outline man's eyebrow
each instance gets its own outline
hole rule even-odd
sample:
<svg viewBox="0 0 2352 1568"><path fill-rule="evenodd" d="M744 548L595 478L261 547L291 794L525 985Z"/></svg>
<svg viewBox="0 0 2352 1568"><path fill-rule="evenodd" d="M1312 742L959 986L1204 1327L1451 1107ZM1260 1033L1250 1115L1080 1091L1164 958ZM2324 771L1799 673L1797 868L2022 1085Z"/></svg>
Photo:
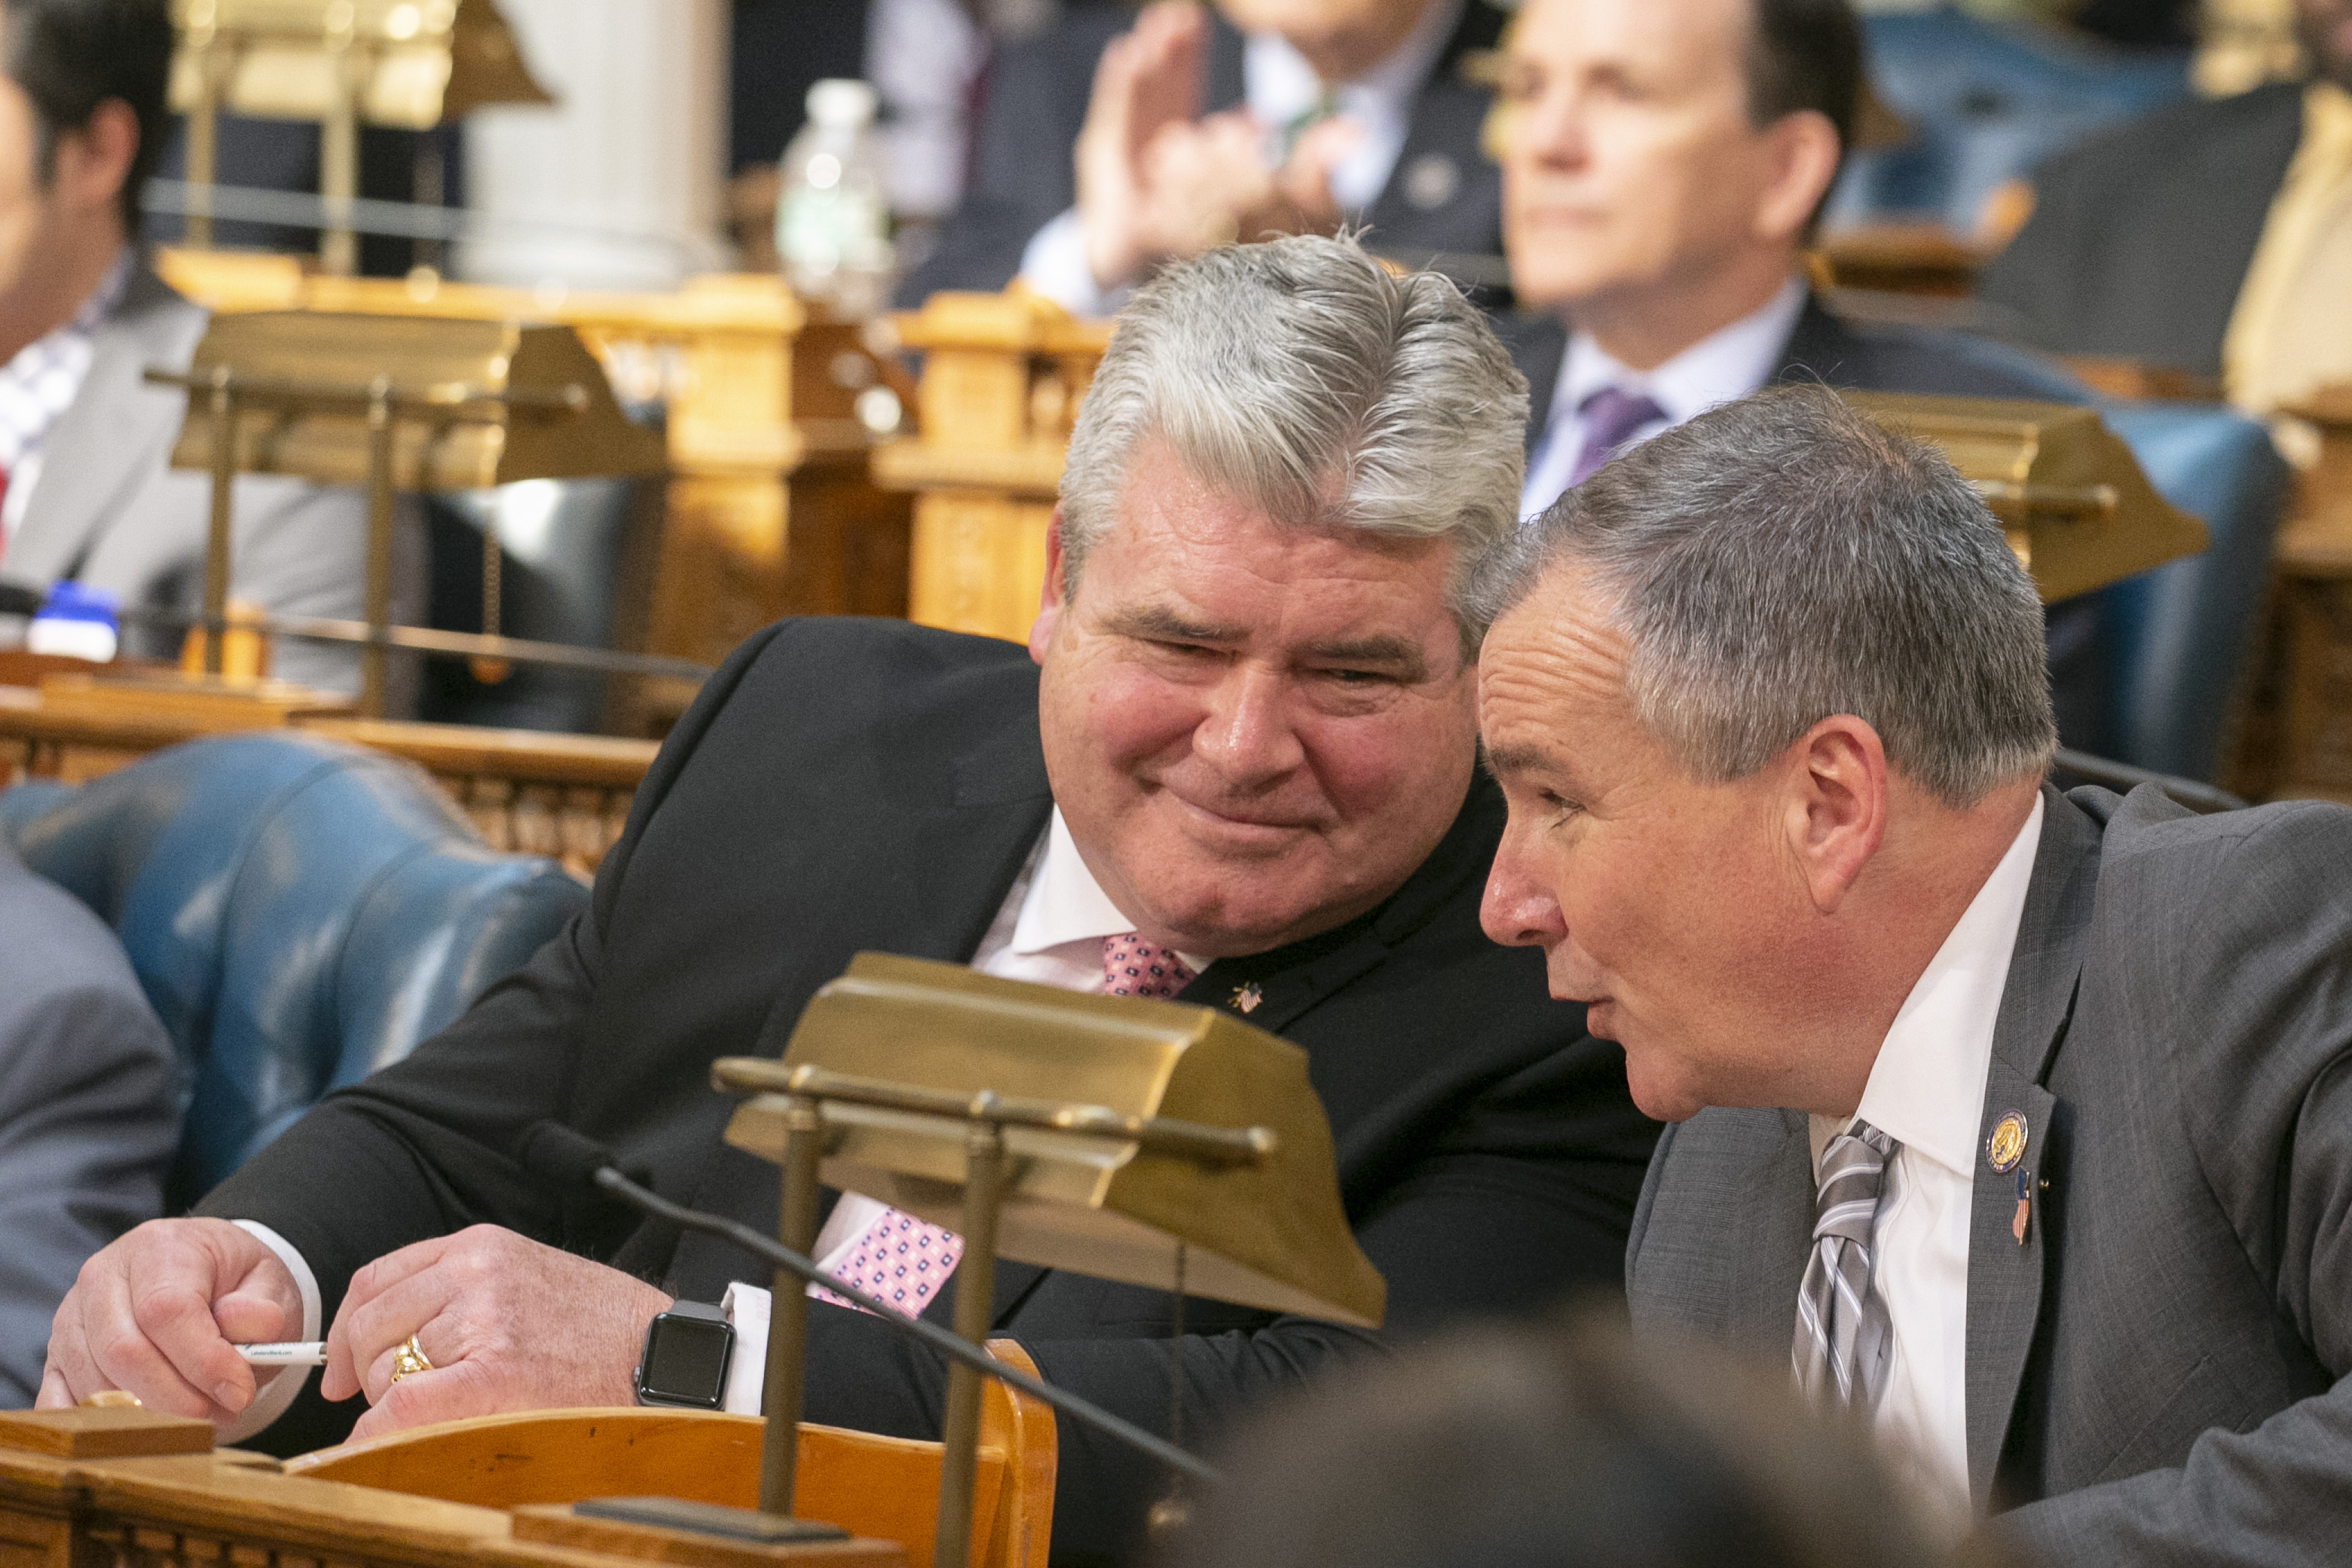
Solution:
<svg viewBox="0 0 2352 1568"><path fill-rule="evenodd" d="M1418 681L1427 675L1427 662L1421 646L1399 635L1381 633L1360 638L1313 643L1305 651L1308 658L1323 662L1373 666L1390 672L1403 681Z"/></svg>
<svg viewBox="0 0 2352 1568"><path fill-rule="evenodd" d="M1482 747L1481 751L1488 772L1498 778L1507 775L1533 773L1559 775L1566 771L1556 758L1535 747L1525 745L1507 745L1497 747Z"/></svg>
<svg viewBox="0 0 2352 1568"><path fill-rule="evenodd" d="M1210 643L1224 643L1241 640L1244 633L1239 629L1191 620L1174 608L1160 604L1124 607L1111 612L1105 618L1106 629L1114 634L1150 640Z"/></svg>

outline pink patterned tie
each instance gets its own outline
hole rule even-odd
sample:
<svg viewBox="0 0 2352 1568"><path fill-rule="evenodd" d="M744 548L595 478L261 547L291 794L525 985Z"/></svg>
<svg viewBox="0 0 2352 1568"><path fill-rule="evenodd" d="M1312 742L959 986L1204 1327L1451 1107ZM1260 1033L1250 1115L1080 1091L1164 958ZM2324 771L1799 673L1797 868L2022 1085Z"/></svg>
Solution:
<svg viewBox="0 0 2352 1568"><path fill-rule="evenodd" d="M955 1269L964 1245L961 1237L891 1207L875 1219L857 1239L848 1261L835 1272L846 1282L887 1302L906 1317L918 1316ZM814 1299L846 1307L856 1304L824 1287L811 1285L808 1292Z"/></svg>
<svg viewBox="0 0 2352 1568"><path fill-rule="evenodd" d="M1196 976L1172 950L1151 943L1132 932L1103 938L1105 994L1173 1000Z"/></svg>
<svg viewBox="0 0 2352 1568"><path fill-rule="evenodd" d="M879 1216L858 1236L847 1262L836 1272L844 1281L910 1317L919 1315L956 1269L964 1243L956 1234L891 1207ZM1105 993L1171 1000L1196 977L1174 952L1129 933L1102 938ZM814 1299L847 1308L856 1304L822 1286L811 1285L808 1293Z"/></svg>

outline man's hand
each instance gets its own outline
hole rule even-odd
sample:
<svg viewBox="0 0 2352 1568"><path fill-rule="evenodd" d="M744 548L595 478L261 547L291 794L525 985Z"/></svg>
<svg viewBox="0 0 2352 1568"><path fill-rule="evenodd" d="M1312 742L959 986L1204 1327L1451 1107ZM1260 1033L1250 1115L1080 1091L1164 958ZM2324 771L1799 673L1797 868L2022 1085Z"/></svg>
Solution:
<svg viewBox="0 0 2352 1568"><path fill-rule="evenodd" d="M225 1431L256 1397L256 1378L233 1344L292 1339L301 1332L302 1310L299 1286L278 1257L248 1232L223 1219L181 1218L144 1223L89 1259L55 1317L37 1406L68 1407L93 1392L121 1389L137 1396L148 1408L209 1420Z"/></svg>
<svg viewBox="0 0 2352 1568"><path fill-rule="evenodd" d="M1346 118L1328 119L1302 134L1286 164L1276 170L1265 162L1265 131L1244 110L1229 110L1196 123L1164 128L1147 152L1142 232L1150 246L1150 260L1194 256L1218 245L1288 234L1329 233L1338 227L1341 214L1330 191L1330 170L1360 140L1360 129Z"/></svg>
<svg viewBox="0 0 2352 1568"><path fill-rule="evenodd" d="M1077 209L1086 236L1087 261L1098 287L1108 289L1128 284L1161 254L1149 226L1145 163L1149 149L1164 130L1189 126L1199 112L1208 23L1198 5L1163 2L1145 7L1132 30L1111 41L1098 61L1086 120L1076 148Z"/></svg>
<svg viewBox="0 0 2352 1568"><path fill-rule="evenodd" d="M364 1391L372 1407L352 1428L354 1439L473 1416L529 1409L634 1405L632 1375L650 1319L671 1305L671 1297L635 1278L487 1224L389 1253L354 1274L327 1342L322 1396L336 1401ZM414 1335L433 1369L392 1379L395 1354Z"/></svg>
<svg viewBox="0 0 2352 1568"><path fill-rule="evenodd" d="M1150 267L1167 259L1196 256L1216 245L1273 234L1329 233L1342 215L1330 192L1329 172L1360 136L1360 128L1341 118L1308 129L1279 170L1266 161L1266 130L1239 110L1199 117L1208 23L1197 5L1161 3L1146 7L1131 31L1113 40L1100 58L1076 156L1077 207L1093 281L1105 290L1133 284Z"/></svg>

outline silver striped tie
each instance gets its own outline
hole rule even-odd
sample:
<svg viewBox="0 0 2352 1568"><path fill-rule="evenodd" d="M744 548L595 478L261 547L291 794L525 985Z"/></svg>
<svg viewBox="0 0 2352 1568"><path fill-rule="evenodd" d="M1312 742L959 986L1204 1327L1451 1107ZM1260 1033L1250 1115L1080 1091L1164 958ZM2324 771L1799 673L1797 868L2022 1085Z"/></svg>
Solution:
<svg viewBox="0 0 2352 1568"><path fill-rule="evenodd" d="M1883 1192L1885 1166L1899 1145L1884 1133L1859 1120L1828 1145L1822 1156L1813 1248L1800 1291L1792 1362L1799 1386L1811 1397L1874 1411L1884 1388L1891 1354L1891 1323L1884 1298L1873 1289L1872 1224Z"/></svg>

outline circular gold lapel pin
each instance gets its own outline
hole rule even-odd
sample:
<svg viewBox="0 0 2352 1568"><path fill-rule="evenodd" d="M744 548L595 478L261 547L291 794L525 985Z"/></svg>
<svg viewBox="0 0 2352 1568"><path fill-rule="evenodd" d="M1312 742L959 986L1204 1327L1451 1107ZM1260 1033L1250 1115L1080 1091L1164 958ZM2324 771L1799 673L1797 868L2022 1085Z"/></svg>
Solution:
<svg viewBox="0 0 2352 1568"><path fill-rule="evenodd" d="M2029 1138L2029 1125L2023 1113L2012 1110L2003 1114L1993 1128L1987 1144L1987 1157L1991 1169L1998 1174L2005 1174L2016 1167L2025 1152Z"/></svg>

